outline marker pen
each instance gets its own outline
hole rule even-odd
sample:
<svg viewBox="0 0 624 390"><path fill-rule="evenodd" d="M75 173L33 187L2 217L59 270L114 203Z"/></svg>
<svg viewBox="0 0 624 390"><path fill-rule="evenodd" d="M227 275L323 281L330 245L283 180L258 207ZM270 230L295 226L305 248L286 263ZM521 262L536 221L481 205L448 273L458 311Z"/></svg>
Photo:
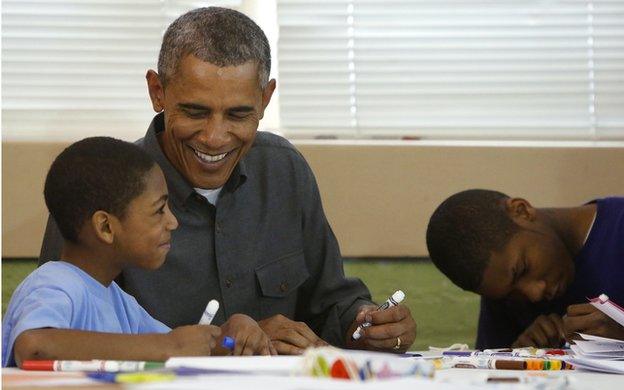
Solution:
<svg viewBox="0 0 624 390"><path fill-rule="evenodd" d="M527 370L527 362L523 360L503 360L484 357L452 357L454 358L438 359L434 363L437 369L450 368L463 368L486 369Z"/></svg>
<svg viewBox="0 0 624 390"><path fill-rule="evenodd" d="M380 311L385 310L391 307L396 306L404 300L405 296L404 291L398 290L381 305L375 310ZM361 337L361 333L364 328L372 326L370 322L365 322L358 326L354 332L352 336L352 340L357 340Z"/></svg>
<svg viewBox="0 0 624 390"><path fill-rule="evenodd" d="M45 371L82 371L105 372L118 372L139 371L164 367L164 363L160 362L132 361L96 360L84 361L62 360L27 360L22 363L22 370Z"/></svg>
<svg viewBox="0 0 624 390"><path fill-rule="evenodd" d="M226 349L230 351L230 354L234 352L236 341L235 343L235 339L228 336L225 336L222 341L221 346Z"/></svg>
<svg viewBox="0 0 624 390"><path fill-rule="evenodd" d="M213 299L207 305L206 309L205 309L199 322L200 325L210 325L219 308L219 303L218 301Z"/></svg>

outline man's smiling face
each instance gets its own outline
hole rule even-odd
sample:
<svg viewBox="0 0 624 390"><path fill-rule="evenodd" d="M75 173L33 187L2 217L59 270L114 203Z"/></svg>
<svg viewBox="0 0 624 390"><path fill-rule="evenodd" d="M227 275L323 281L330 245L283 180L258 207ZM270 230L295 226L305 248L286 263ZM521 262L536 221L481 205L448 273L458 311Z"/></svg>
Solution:
<svg viewBox="0 0 624 390"><path fill-rule="evenodd" d="M258 65L252 61L241 65L221 67L203 61L192 55L188 55L180 61L177 71L171 77L164 89L155 92L163 99L159 103L164 110L165 130L160 141L162 147L168 159L193 187L212 189L222 187L228 179L237 163L248 151L254 141L259 122L270 99L274 86L274 82L263 90L259 83ZM154 91L150 91L154 101Z"/></svg>

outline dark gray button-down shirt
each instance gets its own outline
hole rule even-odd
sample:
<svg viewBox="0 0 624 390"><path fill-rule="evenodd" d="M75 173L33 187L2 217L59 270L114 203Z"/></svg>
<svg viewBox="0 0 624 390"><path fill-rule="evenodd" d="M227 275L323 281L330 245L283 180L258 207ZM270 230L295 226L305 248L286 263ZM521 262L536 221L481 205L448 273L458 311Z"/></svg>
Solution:
<svg viewBox="0 0 624 390"><path fill-rule="evenodd" d="M360 280L345 277L337 241L325 217L314 176L301 154L286 140L270 133L258 132L253 146L236 167L221 192L215 208L195 191L163 154L156 135L164 129L163 115L159 114L153 120L145 137L137 142L158 162L166 177L170 195L170 207L180 223L172 235L172 247L163 266L155 271L132 269L125 270L119 280L120 285L136 298L149 313L171 327L197 323L209 300L218 299L222 305L213 322L218 325L234 313L244 313L258 320L280 313L292 319L305 322L322 338L335 345L344 346L346 332L361 305L371 303L370 292ZM62 239L54 221L49 217L39 262L59 259Z"/></svg>

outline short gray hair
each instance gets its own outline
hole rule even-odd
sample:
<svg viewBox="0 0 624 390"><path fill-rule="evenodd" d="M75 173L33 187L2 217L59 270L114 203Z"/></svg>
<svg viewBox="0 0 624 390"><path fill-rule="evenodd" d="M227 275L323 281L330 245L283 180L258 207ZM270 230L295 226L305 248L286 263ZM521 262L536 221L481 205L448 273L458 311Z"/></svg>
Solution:
<svg viewBox="0 0 624 390"><path fill-rule="evenodd" d="M168 28L163 38L158 61L158 71L161 81L165 85L175 73L181 60L188 55L192 54L202 60L221 67L241 65L249 61L254 61L258 63L260 87L264 88L268 84L271 64L271 56L269 43L263 31L252 19L237 11L230 9L218 7L205 7L190 11L176 19Z"/></svg>

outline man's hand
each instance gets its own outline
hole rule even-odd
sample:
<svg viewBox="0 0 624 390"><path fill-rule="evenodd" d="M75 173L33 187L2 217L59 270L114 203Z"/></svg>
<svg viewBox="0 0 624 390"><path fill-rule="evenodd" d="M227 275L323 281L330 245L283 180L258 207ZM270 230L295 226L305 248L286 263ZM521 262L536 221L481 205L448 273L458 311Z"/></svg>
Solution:
<svg viewBox="0 0 624 390"><path fill-rule="evenodd" d="M321 339L303 322L295 322L280 314L278 314L263 320L259 321L259 325L268 336L272 342L278 354L287 355L293 355L302 354L305 349L309 347L315 347L328 345L325 341Z"/></svg>
<svg viewBox="0 0 624 390"><path fill-rule="evenodd" d="M401 353L407 351L414 341L416 336L416 324L408 307L401 305L395 306L381 311L377 311L377 306L368 305L362 306L347 334L347 347L352 348L378 350ZM356 341L352 340L352 335L356 327L365 322L371 323L370 327L363 328L360 338ZM396 348L399 343L400 338L400 346Z"/></svg>
<svg viewBox="0 0 624 390"><path fill-rule="evenodd" d="M553 313L548 315L541 315L535 319L533 323L524 331L512 345L513 348L528 347L543 347L556 348L561 347L565 340L565 335L563 321L561 317L557 314Z"/></svg>
<svg viewBox="0 0 624 390"><path fill-rule="evenodd" d="M624 340L624 328L615 321L592 305L588 303L586 304L579 304L568 306L567 313L563 320L565 334L568 339L573 339L574 333L579 332L599 336Z"/></svg>
<svg viewBox="0 0 624 390"><path fill-rule="evenodd" d="M277 353L266 333L261 328L257 322L248 316L241 314L234 314L221 326L222 336L228 336L235 339L235 348L232 352L232 355L276 355ZM219 354L226 354L230 352L219 345L215 351ZM219 341L221 343L222 337Z"/></svg>

